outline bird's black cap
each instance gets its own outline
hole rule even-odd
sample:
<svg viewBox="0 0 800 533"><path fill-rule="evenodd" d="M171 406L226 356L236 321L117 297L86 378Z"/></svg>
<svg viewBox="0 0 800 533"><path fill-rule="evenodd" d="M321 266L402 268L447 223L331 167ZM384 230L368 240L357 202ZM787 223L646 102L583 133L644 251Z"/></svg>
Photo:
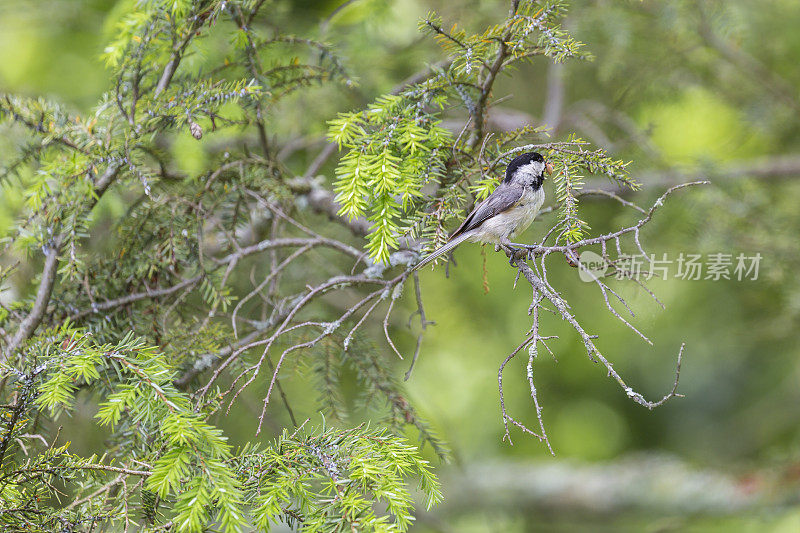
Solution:
<svg viewBox="0 0 800 533"><path fill-rule="evenodd" d="M536 161L544 163L544 158L539 152L531 152L519 155L510 162L507 167L504 181L509 182L517 169L534 161Z"/></svg>

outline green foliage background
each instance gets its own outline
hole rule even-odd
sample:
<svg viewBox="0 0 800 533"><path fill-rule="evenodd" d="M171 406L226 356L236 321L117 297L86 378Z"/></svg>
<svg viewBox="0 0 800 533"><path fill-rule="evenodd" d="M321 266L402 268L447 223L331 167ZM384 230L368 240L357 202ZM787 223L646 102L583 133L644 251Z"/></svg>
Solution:
<svg viewBox="0 0 800 533"><path fill-rule="evenodd" d="M438 324L427 329L420 359L407 386L411 400L453 451L453 463L439 466L429 448L425 452L442 478L445 504L419 516L416 531L644 531L796 531L800 526L798 467L800 463L800 294L797 234L800 227L797 175L770 177L730 176L720 169L733 169L743 161L796 154L800 148L798 109L800 78L800 12L791 0L712 2L622 1L572 1L566 27L596 57L592 63L566 62L564 128L591 137L600 125L613 156L633 163L629 170L642 184L641 205L661 194L656 172L678 166L689 179L709 175L714 187L686 195L666 206L644 235L648 250L675 258L681 253L762 253L761 272L758 281L655 281L651 286L667 308L663 311L633 286L619 288L637 312L635 324L652 337L656 347L648 347L607 313L593 286L581 283L566 264L549 274L567 292L587 330L604 332L601 345L632 384L649 396L659 396L670 388L674 355L681 342L687 342L680 391L686 396L650 413L631 402L582 354L580 342L560 320L544 317L559 362L543 357L537 363L537 385L556 458L536 440L517 436L512 447L504 441L496 390L497 367L528 327L529 294L512 288L513 274L500 254L487 253L488 295L482 289L480 248L464 246L457 254L458 267L421 273L427 315ZM324 23L325 40L335 44L358 88L314 87L273 111L279 141L310 134L324 135L337 111L363 109L439 54L434 41L421 39L416 24L432 8L461 27L481 27L508 7L495 1L424 2L417 0L357 0L328 19L339 1L274 2L273 13L287 31L301 34ZM94 0L41 0L30 3L0 1L0 89L8 92L50 96L83 115L108 86L108 73L101 58L105 44L114 38L121 2ZM569 502L522 496L492 499L481 486L464 486L465 474L485 465L531 467L623 464L627 457L676 458L691 471L724 473L734 489L759 495L748 507L697 511L655 503L649 507L580 507L578 513L558 513ZM549 63L536 61L499 80L496 95L514 95L501 106L542 119ZM63 429L75 452L102 453L106 436L93 429L96 406L81 397ZM782 80L772 80L712 48L694 29L700 22L700 4L706 4L714 30ZM256 394L216 421L239 444L252 439L260 400ZM595 235L635 220L614 202L585 200L582 215ZM201 172L207 164L206 146L186 135L169 148L184 172ZM508 379L507 401L524 422L536 423L520 362L517 379ZM310 379L287 380L285 388L295 410L313 416L319 405ZM5 183L0 200L0 232L7 233L23 199L13 183ZM413 353L417 332L398 325L392 331L401 353ZM268 436L277 438L290 420L276 408L267 418ZM356 369L350 369L343 404L354 405L361 386ZM311 162L314 150L294 153L286 164L299 173ZM126 208L123 198L105 197L100 210L115 214ZM376 416L370 409L360 409L350 426ZM670 482L678 489L687 482L677 468ZM380 256L389 236L368 244ZM528 232L530 242L544 232L538 221ZM332 180L335 166L330 161L322 171ZM214 56L213 41L197 54ZM22 283L7 290L28 291ZM631 140L631 127L642 135ZM406 370L400 362L395 379Z"/></svg>

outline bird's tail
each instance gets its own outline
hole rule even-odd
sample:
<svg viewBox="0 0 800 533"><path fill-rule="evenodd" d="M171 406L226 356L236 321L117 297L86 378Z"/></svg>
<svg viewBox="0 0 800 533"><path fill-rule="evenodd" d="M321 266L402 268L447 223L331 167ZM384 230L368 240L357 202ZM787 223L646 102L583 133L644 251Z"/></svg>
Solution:
<svg viewBox="0 0 800 533"><path fill-rule="evenodd" d="M427 265L442 255L448 252L456 247L471 236L471 231L460 235L447 243L427 256L410 270L413 272Z"/></svg>

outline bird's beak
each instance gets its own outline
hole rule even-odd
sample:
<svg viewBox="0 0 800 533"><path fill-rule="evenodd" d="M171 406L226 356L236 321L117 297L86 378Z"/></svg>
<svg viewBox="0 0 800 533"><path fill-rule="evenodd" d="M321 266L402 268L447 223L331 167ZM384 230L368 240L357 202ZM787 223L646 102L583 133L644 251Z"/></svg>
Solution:
<svg viewBox="0 0 800 533"><path fill-rule="evenodd" d="M545 168L548 175L552 175L554 171L553 165L549 162L546 162L546 164Z"/></svg>

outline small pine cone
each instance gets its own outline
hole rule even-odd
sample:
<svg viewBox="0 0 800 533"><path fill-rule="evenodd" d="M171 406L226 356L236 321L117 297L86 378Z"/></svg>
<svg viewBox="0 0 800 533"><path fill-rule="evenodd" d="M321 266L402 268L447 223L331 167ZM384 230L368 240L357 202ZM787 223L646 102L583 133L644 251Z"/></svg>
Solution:
<svg viewBox="0 0 800 533"><path fill-rule="evenodd" d="M189 124L190 128L190 131L193 137L198 140L202 138L203 132L202 127L198 124L190 120Z"/></svg>

